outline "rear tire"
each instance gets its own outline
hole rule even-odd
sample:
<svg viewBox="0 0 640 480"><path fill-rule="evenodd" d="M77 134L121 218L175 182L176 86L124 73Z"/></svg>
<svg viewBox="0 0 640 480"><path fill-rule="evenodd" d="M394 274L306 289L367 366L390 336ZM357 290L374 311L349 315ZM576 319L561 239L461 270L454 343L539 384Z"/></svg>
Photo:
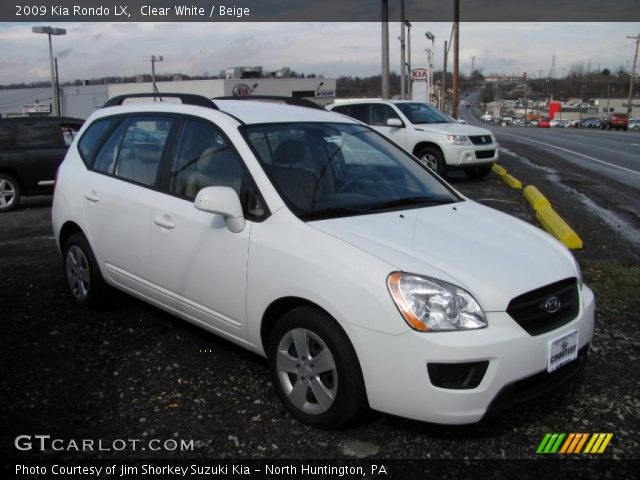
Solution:
<svg viewBox="0 0 640 480"><path fill-rule="evenodd" d="M78 232L70 236L63 249L63 270L66 282L72 297L79 306L102 307L106 306L111 297L111 287L105 282L89 243L83 234Z"/></svg>
<svg viewBox="0 0 640 480"><path fill-rule="evenodd" d="M490 166L483 166L481 167L469 167L464 169L465 174L470 178L475 179L481 179L487 176L490 172L492 167Z"/></svg>
<svg viewBox="0 0 640 480"><path fill-rule="evenodd" d="M12 210L17 207L20 201L21 194L18 182L11 176L4 174L0 174L0 213Z"/></svg>
<svg viewBox="0 0 640 480"><path fill-rule="evenodd" d="M269 364L276 392L290 413L299 420L309 425L325 429L337 429L355 420L368 411L365 389L359 362L354 349L347 336L334 319L324 312L310 307L299 307L285 314L277 323L270 337L268 351Z"/></svg>
<svg viewBox="0 0 640 480"><path fill-rule="evenodd" d="M439 176L444 177L447 170L445 161L442 152L438 148L434 147L424 147L417 152L417 156L423 164L438 174Z"/></svg>

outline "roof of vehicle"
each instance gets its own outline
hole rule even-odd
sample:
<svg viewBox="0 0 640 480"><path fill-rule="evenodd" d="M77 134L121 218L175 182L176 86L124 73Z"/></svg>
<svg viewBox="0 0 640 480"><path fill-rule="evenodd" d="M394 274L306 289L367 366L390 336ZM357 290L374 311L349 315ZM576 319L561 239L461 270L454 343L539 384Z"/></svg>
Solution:
<svg viewBox="0 0 640 480"><path fill-rule="evenodd" d="M242 122L248 124L273 123L304 122L359 123L345 116L322 109L309 108L264 101L232 100L214 100L217 109L173 102L142 102L128 103L118 106L110 106L99 110L99 117L103 116L124 113L153 112L162 112L183 114L200 115L207 117L214 112L225 112Z"/></svg>
<svg viewBox="0 0 640 480"><path fill-rule="evenodd" d="M35 117L24 116L22 117L1 118L0 123L5 124L33 123L50 123L54 122L69 123L84 123L85 120L77 118L69 117L55 117L57 116Z"/></svg>
<svg viewBox="0 0 640 480"><path fill-rule="evenodd" d="M344 104L367 103L373 103L371 102L380 103L391 103L395 104L404 103L427 103L416 100L387 99L377 98L360 98L356 99L338 99L331 105L328 106L332 108L339 105Z"/></svg>

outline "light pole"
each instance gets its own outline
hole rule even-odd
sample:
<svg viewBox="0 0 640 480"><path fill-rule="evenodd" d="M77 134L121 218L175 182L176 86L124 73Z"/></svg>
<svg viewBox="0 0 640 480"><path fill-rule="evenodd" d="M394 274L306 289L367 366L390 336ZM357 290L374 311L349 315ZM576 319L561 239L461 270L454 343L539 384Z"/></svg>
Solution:
<svg viewBox="0 0 640 480"><path fill-rule="evenodd" d="M405 16L405 4L404 0L401 0L400 3L401 15L400 28L401 32L400 36L401 50L401 59L400 63L401 71L401 99L406 99L406 71L405 48L405 28L404 24Z"/></svg>
<svg viewBox="0 0 640 480"><path fill-rule="evenodd" d="M388 0L381 0L381 35L382 53L381 92L382 99L387 99L390 97L389 78L389 41L388 18Z"/></svg>
<svg viewBox="0 0 640 480"><path fill-rule="evenodd" d="M152 55L150 56L145 58L145 61L149 61L151 62L152 70L152 79L154 98L154 102L156 97L155 94L156 94L160 95L156 85L155 72L155 63L158 62L162 62L163 60L163 56L158 56Z"/></svg>
<svg viewBox="0 0 640 480"><path fill-rule="evenodd" d="M432 32L428 31L425 35L427 39L431 40L432 44L432 48L429 52L428 59L429 73L429 77L427 95L427 100L430 105L431 103L431 90L433 87L433 59L432 55L434 54L435 50L435 36Z"/></svg>
<svg viewBox="0 0 640 480"><path fill-rule="evenodd" d="M407 81L408 85L407 92L407 97L412 100L412 84L413 80L411 76L411 23L407 20L405 20L404 23L407 28L407 66L408 76Z"/></svg>
<svg viewBox="0 0 640 480"><path fill-rule="evenodd" d="M60 116L60 108L58 100L58 93L55 78L52 42L51 35L66 35L66 29L57 28L53 28L50 26L38 26L36 27L32 27L32 32L39 34L47 34L49 43L50 68L51 78L52 94L53 112L55 116Z"/></svg>

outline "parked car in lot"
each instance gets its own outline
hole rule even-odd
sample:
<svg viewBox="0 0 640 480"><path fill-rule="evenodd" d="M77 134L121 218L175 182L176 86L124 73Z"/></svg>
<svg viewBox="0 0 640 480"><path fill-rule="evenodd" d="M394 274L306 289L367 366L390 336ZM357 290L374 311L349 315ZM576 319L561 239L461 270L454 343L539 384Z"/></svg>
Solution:
<svg viewBox="0 0 640 480"><path fill-rule="evenodd" d="M600 128L601 123L602 123L600 119L598 118L592 117L594 118L589 118L581 120L581 127L584 128Z"/></svg>
<svg viewBox="0 0 640 480"><path fill-rule="evenodd" d="M603 117L600 125L600 129L605 129L610 130L614 128L617 130L622 130L626 131L628 128L628 118L626 114L618 113L608 113Z"/></svg>
<svg viewBox="0 0 640 480"><path fill-rule="evenodd" d="M328 106L329 110L347 115L369 125L374 129L419 158L430 168L443 177L448 170L461 169L471 178L482 178L489 173L493 164L498 158L498 143L489 130L461 124L425 103L410 101L392 101L377 99L363 99L346 101Z"/></svg>
<svg viewBox="0 0 640 480"><path fill-rule="evenodd" d="M91 306L107 303L113 286L268 358L275 389L288 410L301 421L324 428L337 428L370 408L413 419L450 424L475 423L491 412L528 397L543 394L574 375L585 362L594 327L594 295L583 282L578 264L567 249L541 229L464 198L417 159L369 127L346 116L322 110L261 102L225 100L214 102L194 95L162 94L183 102L120 105L127 97L114 98L88 119L59 169L52 211L53 230L63 257L64 278L75 303Z"/></svg>
<svg viewBox="0 0 640 480"><path fill-rule="evenodd" d="M0 213L14 209L19 203L22 196L52 193L55 179L55 173L75 135L84 122L80 119L63 117L16 117L18 118L0 119Z"/></svg>
<svg viewBox="0 0 640 480"><path fill-rule="evenodd" d="M640 130L640 119L635 119L628 122L628 129L631 130L637 131Z"/></svg>
<svg viewBox="0 0 640 480"><path fill-rule="evenodd" d="M538 128L550 128L550 119L546 117L539 119L537 125Z"/></svg>

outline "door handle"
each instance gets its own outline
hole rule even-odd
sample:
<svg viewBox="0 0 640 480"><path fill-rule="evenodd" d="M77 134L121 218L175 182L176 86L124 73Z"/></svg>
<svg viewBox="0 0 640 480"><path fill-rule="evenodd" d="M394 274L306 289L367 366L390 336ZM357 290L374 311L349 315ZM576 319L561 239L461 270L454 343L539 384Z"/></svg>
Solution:
<svg viewBox="0 0 640 480"><path fill-rule="evenodd" d="M172 222L170 217L167 215L163 215L154 218L154 223L162 228L169 229L174 229L175 227L174 223Z"/></svg>
<svg viewBox="0 0 640 480"><path fill-rule="evenodd" d="M85 193L84 197L90 202L93 203L95 203L99 201L99 199L98 195L96 191L90 191L92 192Z"/></svg>

